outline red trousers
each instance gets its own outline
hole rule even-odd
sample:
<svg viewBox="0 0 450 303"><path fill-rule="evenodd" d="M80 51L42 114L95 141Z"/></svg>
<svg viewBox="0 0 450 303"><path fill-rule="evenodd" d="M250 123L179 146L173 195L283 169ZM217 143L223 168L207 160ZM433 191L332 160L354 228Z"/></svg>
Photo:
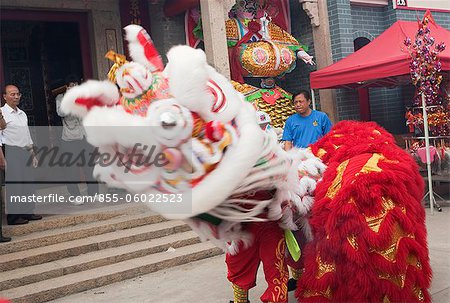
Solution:
<svg viewBox="0 0 450 303"><path fill-rule="evenodd" d="M283 303L287 302L287 283L289 275L285 261L285 253L286 247L283 230L279 226L277 222L261 222L245 224L245 230L253 235L253 244L245 250L241 242L239 245L239 252L235 255L226 254L226 260L228 271L228 280L242 289L248 290L256 285L256 278L259 265L262 261L265 276L268 286L261 298L261 302L266 302Z"/></svg>

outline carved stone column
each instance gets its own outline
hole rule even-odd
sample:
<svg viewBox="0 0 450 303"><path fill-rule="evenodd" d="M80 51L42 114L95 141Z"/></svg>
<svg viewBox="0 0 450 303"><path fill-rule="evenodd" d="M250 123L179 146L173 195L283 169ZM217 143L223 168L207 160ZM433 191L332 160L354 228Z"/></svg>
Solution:
<svg viewBox="0 0 450 303"><path fill-rule="evenodd" d="M313 31L313 37L315 53L315 59L319 70L333 63L332 56L330 33L327 6L326 0L298 0L309 17L310 17ZM324 89L319 90L321 109L322 111L326 112L333 123L337 122L336 98L334 90Z"/></svg>
<svg viewBox="0 0 450 303"><path fill-rule="evenodd" d="M300 4L302 4L303 9L307 14L311 20L311 24L316 27L320 26L319 13L318 4L318 0L299 0ZM324 1L326 0L321 0Z"/></svg>
<svg viewBox="0 0 450 303"><path fill-rule="evenodd" d="M215 67L221 74L230 79L230 74L228 52L226 37L225 22L228 17L228 12L234 4L236 0L200 0L204 39L205 50L209 64Z"/></svg>

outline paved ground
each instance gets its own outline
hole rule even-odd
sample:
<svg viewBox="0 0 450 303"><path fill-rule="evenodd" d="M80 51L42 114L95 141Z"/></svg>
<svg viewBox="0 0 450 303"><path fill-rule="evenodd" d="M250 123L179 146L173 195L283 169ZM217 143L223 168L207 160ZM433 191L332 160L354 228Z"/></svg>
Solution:
<svg viewBox="0 0 450 303"><path fill-rule="evenodd" d="M162 303L188 303L192 302L219 303L228 303L232 296L232 292L226 277L226 269L223 255L207 259L125 281L70 296L53 301L53 303L109 303L128 302L139 303L143 302ZM427 216L428 238L431 263L434 274L431 290L434 303L450 303L450 207L444 207L442 213L435 212L433 216L430 215L429 209L427 209ZM251 292L250 301L259 303L259 295L266 289L261 268L257 285ZM289 302L296 302L292 292L290 293Z"/></svg>

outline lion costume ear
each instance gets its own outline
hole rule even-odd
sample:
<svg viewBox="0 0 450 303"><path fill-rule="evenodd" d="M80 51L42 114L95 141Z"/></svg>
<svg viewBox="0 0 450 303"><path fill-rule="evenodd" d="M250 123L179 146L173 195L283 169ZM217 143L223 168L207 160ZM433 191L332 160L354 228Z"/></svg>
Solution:
<svg viewBox="0 0 450 303"><path fill-rule="evenodd" d="M226 123L235 118L241 107L243 100L227 79L219 73L212 67L208 65L205 53L199 49L194 49L188 46L179 45L171 48L167 54L168 63L164 72L169 80L170 92L177 100L181 105L198 114L206 121L210 121L215 120Z"/></svg>
<svg viewBox="0 0 450 303"><path fill-rule="evenodd" d="M132 24L125 27L124 29L126 33L125 37L128 42L128 46L130 55L133 61L140 63L153 72L158 71L163 71L164 67L162 59L155 47L152 40L146 30L140 26Z"/></svg>
<svg viewBox="0 0 450 303"><path fill-rule="evenodd" d="M67 91L63 98L61 105L61 110L65 113L84 118L90 110L94 107L114 106L118 103L120 96L116 85L108 81L102 81L90 80L78 86L74 87Z"/></svg>

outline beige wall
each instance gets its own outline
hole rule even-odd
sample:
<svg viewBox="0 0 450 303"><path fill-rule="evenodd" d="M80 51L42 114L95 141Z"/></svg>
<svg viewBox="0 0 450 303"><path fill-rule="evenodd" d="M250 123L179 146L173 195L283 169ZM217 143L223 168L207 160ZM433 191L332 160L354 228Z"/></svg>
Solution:
<svg viewBox="0 0 450 303"><path fill-rule="evenodd" d="M315 49L321 51L316 51L317 68L321 69L333 64L332 57L329 22L327 5L326 1L319 1L317 7L320 26L313 26L313 34ZM327 113L331 121L334 123L338 123L336 104L335 90L326 89L320 89L319 92L320 98L321 110Z"/></svg>
<svg viewBox="0 0 450 303"><path fill-rule="evenodd" d="M42 10L70 12L87 12L89 16L89 33L80 33L83 35L89 35L90 39L91 52L93 68L93 78L105 79L110 66L109 61L103 57L108 50L107 43L107 32L110 34L115 32L115 36L119 53L123 53L122 32L120 21L119 0L64 0L60 1L48 0L0 0L0 8Z"/></svg>

